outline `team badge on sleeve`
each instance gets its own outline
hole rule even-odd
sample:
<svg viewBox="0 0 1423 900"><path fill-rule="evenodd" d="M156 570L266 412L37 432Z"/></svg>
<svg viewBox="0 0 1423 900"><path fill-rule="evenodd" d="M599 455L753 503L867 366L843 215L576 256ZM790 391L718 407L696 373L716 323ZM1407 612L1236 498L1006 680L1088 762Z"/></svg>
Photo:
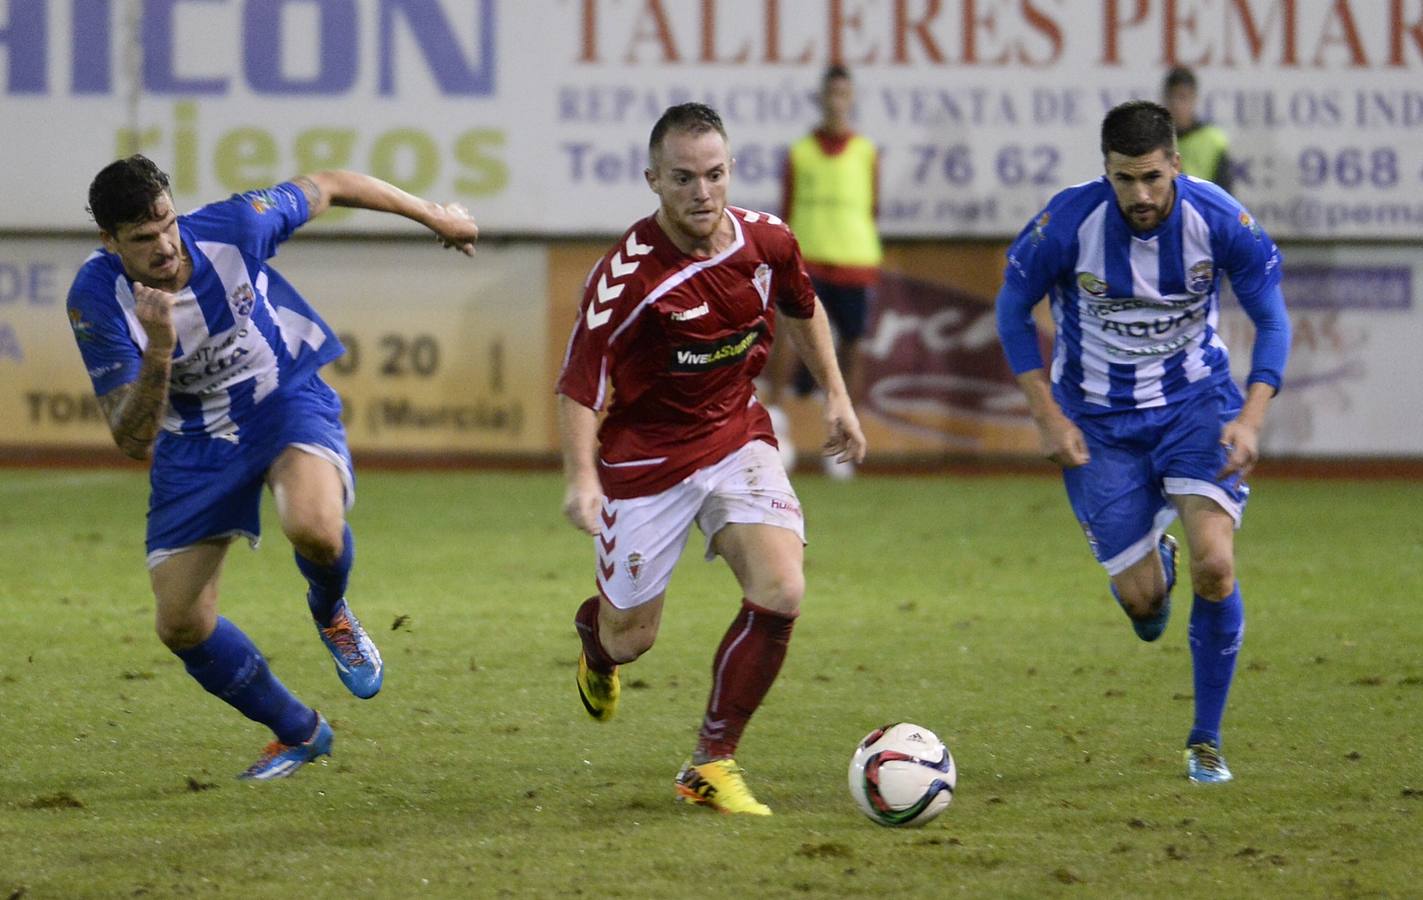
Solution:
<svg viewBox="0 0 1423 900"><path fill-rule="evenodd" d="M78 341L91 341L93 337L92 324L83 318L82 311L74 307L68 307L67 312L73 333Z"/></svg>
<svg viewBox="0 0 1423 900"><path fill-rule="evenodd" d="M1045 211L1035 220L1030 236L1031 242L1035 245L1041 242L1045 236L1045 230L1051 218L1049 212Z"/></svg>

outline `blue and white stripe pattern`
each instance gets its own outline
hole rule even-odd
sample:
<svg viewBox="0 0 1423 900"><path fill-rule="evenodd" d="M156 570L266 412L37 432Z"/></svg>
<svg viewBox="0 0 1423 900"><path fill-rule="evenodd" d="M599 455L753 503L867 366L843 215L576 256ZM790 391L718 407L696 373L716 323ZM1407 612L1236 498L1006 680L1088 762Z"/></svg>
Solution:
<svg viewBox="0 0 1423 900"><path fill-rule="evenodd" d="M172 366L168 412L162 427L168 432L237 441L263 401L304 383L319 367L344 352L333 332L291 285L265 263L309 216L305 195L296 185L285 183L269 189L237 195L179 218L179 232L194 267L188 285L176 295L173 318L177 339ZM133 289L117 256L100 250L90 256L76 277L68 299L71 320L97 395L136 379L147 337L136 316Z"/></svg>
<svg viewBox="0 0 1423 900"><path fill-rule="evenodd" d="M1057 330L1051 369L1055 396L1066 411L1084 413L1166 406L1230 377L1227 350L1217 332L1220 277L1225 272L1248 312L1266 306L1279 296L1280 258L1277 248L1236 200L1210 183L1184 176L1176 179L1176 199L1169 217L1150 232L1133 233L1118 207L1113 190L1105 178L1071 187L1058 194L1012 245L998 312L1000 331L1015 374L1043 366L1029 312L1046 293ZM1257 378L1278 386L1283 357Z"/></svg>

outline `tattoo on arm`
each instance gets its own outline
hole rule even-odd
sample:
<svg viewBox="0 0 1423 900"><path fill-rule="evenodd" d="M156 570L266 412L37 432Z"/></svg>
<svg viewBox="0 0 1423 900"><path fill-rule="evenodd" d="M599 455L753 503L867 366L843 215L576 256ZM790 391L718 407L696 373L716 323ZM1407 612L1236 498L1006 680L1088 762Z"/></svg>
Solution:
<svg viewBox="0 0 1423 900"><path fill-rule="evenodd" d="M147 459L161 427L167 406L171 360L168 356L157 358L146 353L137 379L97 398L98 403L106 417L116 444L127 455L136 459Z"/></svg>
<svg viewBox="0 0 1423 900"><path fill-rule="evenodd" d="M321 209L323 197L322 191L315 181L306 175L302 175L293 179L293 183L297 185L303 192L307 200L309 209L316 210Z"/></svg>

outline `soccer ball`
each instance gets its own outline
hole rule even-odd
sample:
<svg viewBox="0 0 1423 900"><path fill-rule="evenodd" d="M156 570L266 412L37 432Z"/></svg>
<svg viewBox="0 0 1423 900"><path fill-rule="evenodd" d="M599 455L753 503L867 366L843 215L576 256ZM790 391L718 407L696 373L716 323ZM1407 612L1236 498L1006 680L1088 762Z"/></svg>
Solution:
<svg viewBox="0 0 1423 900"><path fill-rule="evenodd" d="M957 773L953 758L946 746L934 733L917 725L902 722L883 726L873 731L860 742L850 762L848 774L850 793L863 813L878 824L888 826L920 826L933 819L949 806L953 798Z"/></svg>

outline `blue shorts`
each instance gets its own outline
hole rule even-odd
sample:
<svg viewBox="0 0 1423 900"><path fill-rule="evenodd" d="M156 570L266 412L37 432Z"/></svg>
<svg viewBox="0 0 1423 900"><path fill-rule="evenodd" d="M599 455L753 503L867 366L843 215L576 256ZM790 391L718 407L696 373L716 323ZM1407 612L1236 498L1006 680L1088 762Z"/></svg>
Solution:
<svg viewBox="0 0 1423 900"><path fill-rule="evenodd" d="M341 420L341 398L316 375L289 395L261 402L252 420L242 425L239 441L162 433L156 444L150 474L151 491L147 527L147 562L150 569L181 550L208 539L243 536L255 547L260 537L260 501L266 473L283 450L294 445L332 462L340 470L348 510L354 499L354 471Z"/></svg>
<svg viewBox="0 0 1423 900"><path fill-rule="evenodd" d="M1211 498L1232 517L1239 528L1249 490L1237 473L1222 481L1215 476L1225 466L1228 454L1219 442L1223 425L1237 417L1243 401L1233 383L1226 381L1220 389L1209 388L1188 399L1165 407L1076 416L1073 420L1084 435L1092 459L1087 465L1062 470L1069 501L1095 556L1111 575L1116 575L1151 552L1177 513L1169 498L1173 495L1199 495Z"/></svg>
<svg viewBox="0 0 1423 900"><path fill-rule="evenodd" d="M869 287L856 285L851 286L834 284L812 277L812 284L840 341L850 345L862 337L867 327L869 299Z"/></svg>

